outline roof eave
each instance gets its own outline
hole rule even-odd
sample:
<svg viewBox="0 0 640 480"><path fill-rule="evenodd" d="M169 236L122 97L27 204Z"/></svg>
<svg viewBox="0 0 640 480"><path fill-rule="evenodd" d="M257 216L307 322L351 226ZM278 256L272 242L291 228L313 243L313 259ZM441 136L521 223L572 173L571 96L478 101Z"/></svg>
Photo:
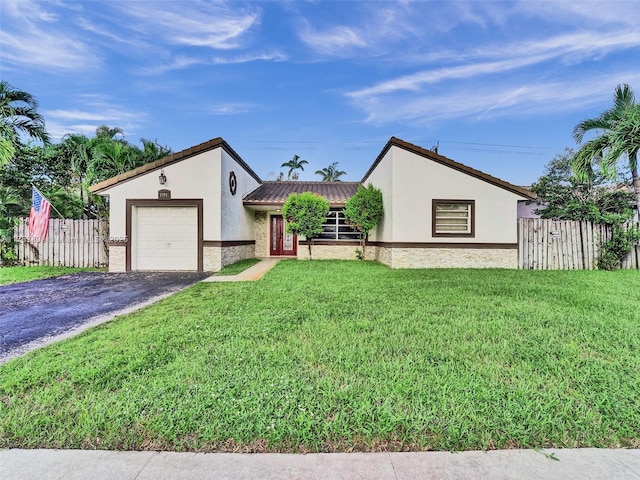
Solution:
<svg viewBox="0 0 640 480"><path fill-rule="evenodd" d="M533 200L537 199L537 195L529 190L519 187L480 171L467 166L431 151L402 140L396 137L391 137L372 165L362 178L361 183L364 184L368 178L382 160L388 151L392 146L396 146L461 172L467 174L508 191L529 200Z"/></svg>
<svg viewBox="0 0 640 480"><path fill-rule="evenodd" d="M171 165L208 151L221 147L250 175L259 183L263 183L261 179L251 168L233 149L224 139L219 137L175 153L123 173L98 183L89 188L90 192L103 195L105 191L122 183L133 179L137 177Z"/></svg>

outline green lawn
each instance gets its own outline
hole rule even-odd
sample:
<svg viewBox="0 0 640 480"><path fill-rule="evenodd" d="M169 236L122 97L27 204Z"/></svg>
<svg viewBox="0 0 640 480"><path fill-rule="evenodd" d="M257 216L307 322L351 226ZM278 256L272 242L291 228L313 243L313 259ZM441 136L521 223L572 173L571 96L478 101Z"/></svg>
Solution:
<svg viewBox="0 0 640 480"><path fill-rule="evenodd" d="M221 276L231 276L236 275L256 264L261 260L257 258L250 258L252 259L247 259L236 262L223 268L218 272L214 275Z"/></svg>
<svg viewBox="0 0 640 480"><path fill-rule="evenodd" d="M0 367L0 448L23 447L225 451L291 451L459 450L522 447L639 447L640 435L640 272L628 271L392 270L379 264L351 261L282 261L259 282L229 283L201 283L161 302Z"/></svg>
<svg viewBox="0 0 640 480"><path fill-rule="evenodd" d="M41 266L37 267L27 267L19 266L17 267L0 267L0 285L22 282L39 279L53 277L83 271L91 270L95 271L98 269L80 268L58 267Z"/></svg>

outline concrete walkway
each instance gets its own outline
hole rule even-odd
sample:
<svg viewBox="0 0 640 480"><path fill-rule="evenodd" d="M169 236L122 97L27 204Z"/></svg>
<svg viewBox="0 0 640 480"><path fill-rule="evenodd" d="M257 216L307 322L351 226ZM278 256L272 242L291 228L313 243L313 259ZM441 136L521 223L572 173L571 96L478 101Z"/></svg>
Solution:
<svg viewBox="0 0 640 480"><path fill-rule="evenodd" d="M67 450L13 450L0 450L0 477L4 480L90 479L99 480L112 480L249 479L342 479L393 480L426 479L448 480L453 479L521 479L640 480L640 450L573 449L478 451L454 453L444 452L402 453L353 453L297 455L293 454L178 453L172 452L126 452Z"/></svg>
<svg viewBox="0 0 640 480"><path fill-rule="evenodd" d="M280 259L276 258L263 258L256 264L244 271L236 275L226 276L211 276L201 281L205 282L231 282L254 281L261 279Z"/></svg>

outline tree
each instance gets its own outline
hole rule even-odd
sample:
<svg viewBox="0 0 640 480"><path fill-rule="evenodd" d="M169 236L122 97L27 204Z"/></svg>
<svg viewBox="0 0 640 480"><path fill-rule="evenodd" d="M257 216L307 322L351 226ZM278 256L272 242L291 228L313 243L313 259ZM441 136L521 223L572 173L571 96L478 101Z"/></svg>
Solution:
<svg viewBox="0 0 640 480"><path fill-rule="evenodd" d="M597 130L599 135L583 144L574 157L572 164L573 170L580 179L585 179L592 175L595 167L599 167L605 176L612 178L618 173L616 167L620 158L626 156L631 174L635 197L636 207L640 213L640 178L638 174L638 153L640 149L640 104L636 103L633 91L628 84L616 86L613 107L601 113L598 117L580 122L574 129L573 135L577 143L581 143L586 133L592 130Z"/></svg>
<svg viewBox="0 0 640 480"><path fill-rule="evenodd" d="M359 186L357 191L346 203L344 213L346 221L351 227L360 232L360 237L362 250L356 250L356 254L359 259L363 260L365 256L366 243L370 231L377 226L383 215L383 203L382 192L371 183L367 187Z"/></svg>
<svg viewBox="0 0 640 480"><path fill-rule="evenodd" d="M288 179L292 179L292 175L295 177L294 180L298 180L298 174L294 171L299 170L305 171L303 165L308 164L308 161L299 159L301 158L297 155L294 155L292 159L282 164L281 167L285 167L289 169L287 176Z"/></svg>
<svg viewBox="0 0 640 480"><path fill-rule="evenodd" d="M43 117L37 111L38 103L34 97L28 93L17 89L5 81L0 81L0 165L7 163L15 153L16 147L20 142L20 134L24 134L31 139L41 141L45 144L50 143L50 137L46 131Z"/></svg>
<svg viewBox="0 0 640 480"><path fill-rule="evenodd" d="M547 165L544 174L531 186L531 190L538 195L538 201L545 206L536 211L543 218L570 220L588 220L600 223L609 215L622 215L626 218L632 215L631 206L634 200L633 194L626 189L629 183L622 178L618 178L613 183L602 174L596 170L584 179L578 178L572 171L572 164L574 153L571 149L566 149L563 153L556 155Z"/></svg>
<svg viewBox="0 0 640 480"><path fill-rule="evenodd" d="M106 125L101 125L96 128L96 137L106 138L110 140L115 140L116 135L120 135L122 141L124 138L124 130L118 127L109 127Z"/></svg>
<svg viewBox="0 0 640 480"><path fill-rule="evenodd" d="M66 135L58 148L58 154L65 159L71 170L74 184L78 190L80 196L85 204L85 215L94 218L102 213L103 201L102 197L91 194L88 190L91 185L153 161L160 159L171 153L169 147L163 147L152 141L142 138L143 149L131 144L124 139L123 130L117 127L109 127L104 124L96 128L96 135L91 138L84 135L74 134ZM115 138L118 134L123 138Z"/></svg>
<svg viewBox="0 0 640 480"><path fill-rule="evenodd" d="M342 181L338 178L346 174L346 172L337 169L338 162L333 162L332 164L325 168L321 170L316 170L315 174L322 176L322 182L337 182Z"/></svg>
<svg viewBox="0 0 640 480"><path fill-rule="evenodd" d="M141 137L140 141L143 146L142 152L141 150L139 161L146 163L164 158L172 153L169 147L159 145L156 141L152 141Z"/></svg>
<svg viewBox="0 0 640 480"><path fill-rule="evenodd" d="M13 232L19 216L23 215L28 211L26 203L21 197L19 191L12 187L0 186L0 265L7 265L15 262L14 241Z"/></svg>
<svg viewBox="0 0 640 480"><path fill-rule="evenodd" d="M310 192L304 192L299 194L293 193L288 196L283 206L282 211L284 217L287 221L286 232L305 236L308 243L309 257L311 260L312 256L311 250L313 238L323 231L323 225L329 210L329 202L323 197L317 194Z"/></svg>

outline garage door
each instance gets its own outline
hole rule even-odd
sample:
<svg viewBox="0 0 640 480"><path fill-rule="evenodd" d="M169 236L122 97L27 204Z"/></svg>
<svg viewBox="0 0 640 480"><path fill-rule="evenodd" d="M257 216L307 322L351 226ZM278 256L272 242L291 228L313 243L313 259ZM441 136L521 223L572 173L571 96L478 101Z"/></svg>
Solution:
<svg viewBox="0 0 640 480"><path fill-rule="evenodd" d="M198 207L163 207L137 207L137 232L135 257L136 261L133 268L137 270L198 270Z"/></svg>

